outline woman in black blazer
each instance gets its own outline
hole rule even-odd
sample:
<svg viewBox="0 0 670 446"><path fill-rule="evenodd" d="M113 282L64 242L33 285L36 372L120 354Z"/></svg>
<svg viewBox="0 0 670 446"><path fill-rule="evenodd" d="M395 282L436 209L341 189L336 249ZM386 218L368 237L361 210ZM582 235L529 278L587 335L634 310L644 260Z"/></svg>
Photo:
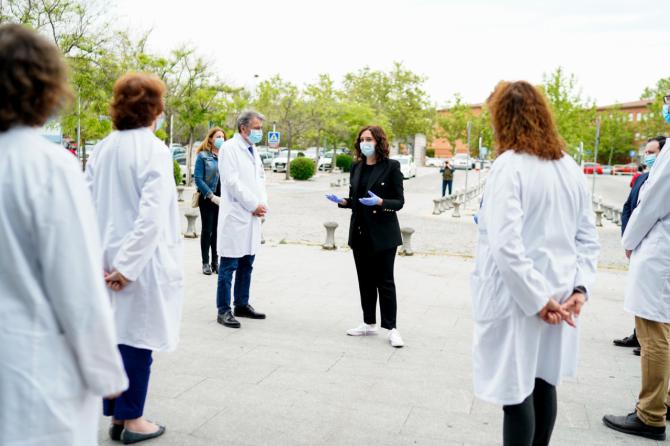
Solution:
<svg viewBox="0 0 670 446"><path fill-rule="evenodd" d="M363 315L363 324L346 332L351 336L363 336L376 334L376 300L379 293L381 320L381 327L389 330L389 341L393 347L402 347L404 343L396 327L396 315L397 309L394 276L394 264L397 247L402 244L400 229L396 212L404 206L403 178L398 161L389 159L389 144L384 132L379 126L367 126L360 131L355 144L355 155L358 162L353 165L350 174L350 188L348 198L340 198L332 194L326 196L330 200L337 203L339 207L352 209L348 243L352 248L357 272Z"/></svg>

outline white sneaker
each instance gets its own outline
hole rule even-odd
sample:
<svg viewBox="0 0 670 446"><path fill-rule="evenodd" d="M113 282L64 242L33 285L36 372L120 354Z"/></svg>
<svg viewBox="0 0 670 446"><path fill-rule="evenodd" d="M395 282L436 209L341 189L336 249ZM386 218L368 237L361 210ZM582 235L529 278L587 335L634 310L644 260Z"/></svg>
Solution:
<svg viewBox="0 0 670 446"><path fill-rule="evenodd" d="M375 325L371 325L363 323L355 328L347 330L346 334L350 336L368 336L377 334L377 328Z"/></svg>
<svg viewBox="0 0 670 446"><path fill-rule="evenodd" d="M392 347L399 348L403 347L404 343L397 329L391 329L389 333L389 341Z"/></svg>

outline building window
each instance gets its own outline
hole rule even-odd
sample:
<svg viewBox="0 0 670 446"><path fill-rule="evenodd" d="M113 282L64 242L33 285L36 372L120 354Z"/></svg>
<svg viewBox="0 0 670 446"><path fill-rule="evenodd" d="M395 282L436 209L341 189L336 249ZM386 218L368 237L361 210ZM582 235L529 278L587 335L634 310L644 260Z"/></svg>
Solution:
<svg viewBox="0 0 670 446"><path fill-rule="evenodd" d="M637 120L638 122L642 121L642 114L643 113L639 112L637 114Z"/></svg>
<svg viewBox="0 0 670 446"><path fill-rule="evenodd" d="M631 123L633 120L633 113L629 113L628 118L628 119Z"/></svg>

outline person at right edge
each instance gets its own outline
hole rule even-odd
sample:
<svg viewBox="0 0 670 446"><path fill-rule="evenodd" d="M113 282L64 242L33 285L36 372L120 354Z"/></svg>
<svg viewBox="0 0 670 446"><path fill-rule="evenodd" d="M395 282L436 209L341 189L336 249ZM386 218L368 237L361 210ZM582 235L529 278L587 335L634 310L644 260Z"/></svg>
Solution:
<svg viewBox="0 0 670 446"><path fill-rule="evenodd" d="M670 199L670 151L667 141L650 170L648 178L640 193L638 205L632 214L623 236L623 246L630 258L629 276L625 294L624 309L635 315L636 334L641 347L641 387L637 404L634 411L624 416L605 415L602 421L607 427L625 433L657 440L666 440L666 419L668 411L668 384L670 380ZM664 97L663 118L670 124L670 113L669 109L670 95Z"/></svg>
<svg viewBox="0 0 670 446"><path fill-rule="evenodd" d="M398 161L389 159L389 146L387 138L382 128L377 126L367 126L360 131L355 144L355 154L358 162L351 167L349 198L340 198L332 194L325 196L331 201L337 203L340 208L351 208L352 212L349 234L349 244L352 248L357 272L363 317L363 323L357 327L346 331L348 336L364 336L376 334L376 306L378 293L381 316L381 327L389 330L389 341L392 346L398 348L403 347L404 343L396 327L397 302L394 275L394 264L397 248L402 242L398 219L396 213L404 206L403 178Z"/></svg>
<svg viewBox="0 0 670 446"><path fill-rule="evenodd" d="M627 200L624 204L621 216L622 237L624 233L631 215L637 206L639 197L640 190L648 178L649 171L643 173L637 178L633 184ZM666 137L659 136L654 138L649 139L645 147L645 152L644 161L647 169L651 169L658 155L666 142ZM613 342L615 346L624 347L633 347L633 353L640 357L640 346L634 329L632 334L621 339L615 339Z"/></svg>
<svg viewBox="0 0 670 446"><path fill-rule="evenodd" d="M595 281L599 246L591 197L585 177L573 159L565 153L565 144L559 136L546 99L540 90L525 81L499 84L488 101L498 155L487 180L477 228L479 233L475 270L472 276L473 352L474 394L480 399L503 406L503 446L541 446L549 444L557 416L557 386L563 376L573 376L576 371L579 335L578 316Z"/></svg>

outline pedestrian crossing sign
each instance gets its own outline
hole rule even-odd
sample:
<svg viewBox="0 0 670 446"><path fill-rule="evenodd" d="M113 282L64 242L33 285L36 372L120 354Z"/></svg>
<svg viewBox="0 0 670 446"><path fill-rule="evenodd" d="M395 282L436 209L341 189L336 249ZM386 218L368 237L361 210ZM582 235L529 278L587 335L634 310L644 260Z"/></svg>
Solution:
<svg viewBox="0 0 670 446"><path fill-rule="evenodd" d="M276 147L279 146L280 140L280 132L272 131L274 132L268 132L268 145Z"/></svg>

